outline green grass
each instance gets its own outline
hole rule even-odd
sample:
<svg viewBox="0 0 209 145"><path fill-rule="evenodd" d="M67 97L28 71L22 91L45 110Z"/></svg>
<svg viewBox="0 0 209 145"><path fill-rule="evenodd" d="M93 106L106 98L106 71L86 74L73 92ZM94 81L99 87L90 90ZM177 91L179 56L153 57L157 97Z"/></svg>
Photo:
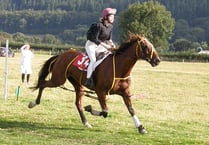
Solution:
<svg viewBox="0 0 209 145"><path fill-rule="evenodd" d="M136 113L149 133L145 135L138 134L133 122L120 96L115 95L109 96L108 105L110 115L106 118L91 116L89 113L85 112L88 122L94 127L90 129L83 126L75 106L75 96L73 92L66 91L59 88L48 88L44 91L40 105L32 109L28 109L27 104L36 98L37 91L33 92L24 85L21 85L21 90L19 100L16 100L15 91L16 87L20 84L20 70L19 66L20 56L18 53L15 58L9 58L8 91L8 97L5 102L3 97L4 71L4 58L0 58L1 63L0 84L2 91L0 91L0 124L0 144L4 145L30 145L34 144L41 145L67 145L65 144L76 145L86 144L93 145L156 145L169 144L204 145L209 144L209 98L208 94L209 82L209 63L195 63L163 62L157 67L153 68L147 63L143 61L139 61L135 66L132 73L132 82L131 89L133 94L141 96L139 99L132 100ZM35 83L41 66L44 61L49 58L49 55L42 55L36 54L33 63L33 74L31 79L31 83ZM83 101L83 106L91 104L95 109L99 110L100 108L98 101L85 97ZM72 86L67 82L65 86L72 89Z"/></svg>

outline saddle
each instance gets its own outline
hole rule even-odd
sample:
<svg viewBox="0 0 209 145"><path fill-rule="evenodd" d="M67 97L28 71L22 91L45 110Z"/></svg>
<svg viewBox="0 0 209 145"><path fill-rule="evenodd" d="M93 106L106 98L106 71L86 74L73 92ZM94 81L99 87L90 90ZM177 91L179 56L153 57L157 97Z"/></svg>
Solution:
<svg viewBox="0 0 209 145"><path fill-rule="evenodd" d="M78 69L83 71L87 71L87 68L90 62L90 60L87 54L85 53L80 53L75 60L74 59L73 65L78 68ZM94 65L94 69L101 63L102 63L103 60L110 54L112 53L108 51L104 51L106 52L101 52L97 54L96 55L96 63Z"/></svg>

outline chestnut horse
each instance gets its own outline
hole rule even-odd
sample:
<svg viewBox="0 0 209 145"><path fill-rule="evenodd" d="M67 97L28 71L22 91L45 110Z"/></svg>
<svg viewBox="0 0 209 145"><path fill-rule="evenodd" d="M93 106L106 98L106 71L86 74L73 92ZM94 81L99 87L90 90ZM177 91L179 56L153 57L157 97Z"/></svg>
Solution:
<svg viewBox="0 0 209 145"><path fill-rule="evenodd" d="M143 59L150 63L154 67L160 63L160 59L156 50L151 43L146 37L142 35L135 34L129 33L129 40L121 45L118 50L108 56L101 64L97 66L92 76L94 81L95 87L90 89L96 92L101 108L101 112L93 110L90 105L84 108L86 111L91 112L91 114L99 116L107 117L108 113L108 109L106 103L107 95L112 94L117 94L122 96L124 102L129 112L132 117L136 127L141 134L147 133L136 115L133 107L131 102L130 83L130 74L134 66L139 59ZM30 108L40 104L40 100L42 95L42 91L47 87L57 87L63 85L67 79L73 86L75 90L76 96L75 104L79 113L82 122L87 128L92 126L88 123L83 111L82 102L82 98L85 93L85 89L84 84L86 80L86 71L82 71L73 65L72 64L76 58L81 52L72 49L61 54L50 58L49 58L42 67L39 74L38 81L34 89L39 89L37 98L36 98L35 102L30 102L28 106ZM52 77L47 81L46 78L50 72Z"/></svg>

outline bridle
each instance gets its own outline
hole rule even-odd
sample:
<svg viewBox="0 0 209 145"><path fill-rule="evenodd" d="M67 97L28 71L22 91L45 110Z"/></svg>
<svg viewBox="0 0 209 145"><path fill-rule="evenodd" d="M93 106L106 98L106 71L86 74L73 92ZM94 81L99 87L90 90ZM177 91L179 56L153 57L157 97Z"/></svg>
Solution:
<svg viewBox="0 0 209 145"><path fill-rule="evenodd" d="M145 42L145 38L141 38L143 39L137 40L136 54L137 60L140 56L139 52L140 53L141 51L143 56L144 54L143 53L143 49L145 48L142 48L141 44L144 40ZM145 57L144 55L144 58L144 59L148 61L149 63L152 59L154 51L153 47L152 45L151 50L150 56Z"/></svg>

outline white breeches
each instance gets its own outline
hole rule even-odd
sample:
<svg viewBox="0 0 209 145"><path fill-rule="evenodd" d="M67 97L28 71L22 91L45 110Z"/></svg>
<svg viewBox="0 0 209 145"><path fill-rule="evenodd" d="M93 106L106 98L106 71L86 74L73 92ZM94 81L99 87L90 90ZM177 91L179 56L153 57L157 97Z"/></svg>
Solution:
<svg viewBox="0 0 209 145"><path fill-rule="evenodd" d="M87 69L87 78L90 78L94 70L94 69L93 67L96 61L96 54L102 52L107 51L107 49L100 45L96 45L95 43L88 40L87 41L85 45L85 49L89 57L90 61L90 63Z"/></svg>

